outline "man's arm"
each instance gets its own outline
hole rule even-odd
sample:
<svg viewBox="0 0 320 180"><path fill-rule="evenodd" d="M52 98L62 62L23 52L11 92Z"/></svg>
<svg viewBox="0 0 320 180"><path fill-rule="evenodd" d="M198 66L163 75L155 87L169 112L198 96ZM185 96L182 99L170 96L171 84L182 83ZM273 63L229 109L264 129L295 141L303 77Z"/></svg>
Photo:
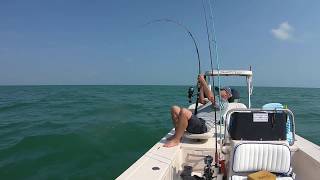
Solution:
<svg viewBox="0 0 320 180"><path fill-rule="evenodd" d="M206 96L213 104L215 103L215 99L213 94L209 88L205 80L203 75L199 75L198 79L202 90L203 92ZM201 92L200 90L200 94L201 96Z"/></svg>
<svg viewBox="0 0 320 180"><path fill-rule="evenodd" d="M205 103L205 98L203 88L200 84L200 90L199 101L201 104L205 104L206 102Z"/></svg>

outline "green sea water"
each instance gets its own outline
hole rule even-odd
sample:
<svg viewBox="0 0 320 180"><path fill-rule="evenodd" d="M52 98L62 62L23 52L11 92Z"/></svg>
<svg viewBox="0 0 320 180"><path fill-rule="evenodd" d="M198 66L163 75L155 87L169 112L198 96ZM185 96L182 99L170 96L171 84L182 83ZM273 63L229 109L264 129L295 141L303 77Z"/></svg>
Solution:
<svg viewBox="0 0 320 180"><path fill-rule="evenodd" d="M172 128L169 111L171 105L176 104L187 107L187 87L183 86L0 86L0 179L114 179L124 171L151 147ZM320 141L320 102L320 89L293 88L255 87L252 99L253 107L261 107L264 103L277 102L285 104L296 114L296 130L298 134L319 145ZM243 97L241 101L246 103L245 88L238 87Z"/></svg>

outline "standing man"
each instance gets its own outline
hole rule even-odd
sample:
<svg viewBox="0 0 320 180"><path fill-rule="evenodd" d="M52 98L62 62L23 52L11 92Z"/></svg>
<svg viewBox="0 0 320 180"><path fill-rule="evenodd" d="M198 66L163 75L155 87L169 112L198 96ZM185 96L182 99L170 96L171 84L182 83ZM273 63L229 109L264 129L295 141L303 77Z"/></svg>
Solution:
<svg viewBox="0 0 320 180"><path fill-rule="evenodd" d="M175 133L172 137L168 138L168 140L164 145L164 147L171 147L175 146L179 144L182 136L183 136L185 130L191 133L198 134L206 133L208 131L215 125L214 122L215 122L214 109L220 110L220 113L224 113L228 105L228 100L232 95L230 87L224 87L220 90L221 98L221 110L220 105L216 100L216 98L208 87L203 75L199 75L198 79L200 86L200 91L199 102L205 104L204 95L208 98L209 101L199 109L197 115L193 115L191 111L188 109L177 106L171 106L171 112L172 120L175 127Z"/></svg>

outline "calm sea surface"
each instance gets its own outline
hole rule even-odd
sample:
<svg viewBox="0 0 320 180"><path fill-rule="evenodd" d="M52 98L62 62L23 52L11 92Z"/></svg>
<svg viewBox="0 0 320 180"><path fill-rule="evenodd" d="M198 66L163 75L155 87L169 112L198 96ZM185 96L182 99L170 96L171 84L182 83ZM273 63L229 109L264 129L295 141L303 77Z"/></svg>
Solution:
<svg viewBox="0 0 320 180"><path fill-rule="evenodd" d="M113 179L118 176L168 132L171 128L169 109L172 104L187 106L187 87L181 86L9 86L0 86L0 179ZM252 101L253 107L260 107L267 102L279 102L287 105L296 114L296 129L297 133L320 146L320 89L290 88L269 88L255 87ZM238 87L243 97L242 102L246 102L245 88Z"/></svg>

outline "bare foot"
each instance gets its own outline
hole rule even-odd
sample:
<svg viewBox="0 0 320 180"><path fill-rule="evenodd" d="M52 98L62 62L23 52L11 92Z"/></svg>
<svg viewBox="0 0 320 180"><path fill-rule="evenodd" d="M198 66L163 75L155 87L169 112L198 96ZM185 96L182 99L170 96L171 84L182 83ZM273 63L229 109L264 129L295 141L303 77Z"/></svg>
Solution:
<svg viewBox="0 0 320 180"><path fill-rule="evenodd" d="M162 146L167 147L170 148L168 147L173 147L179 145L180 141L180 140L173 139L167 142Z"/></svg>
<svg viewBox="0 0 320 180"><path fill-rule="evenodd" d="M173 139L174 139L174 135L169 136L171 137L166 138L167 141L169 141Z"/></svg>
<svg viewBox="0 0 320 180"><path fill-rule="evenodd" d="M171 136L165 139L168 141L169 141L175 138L175 135L171 135ZM182 138L182 136L180 139L181 142Z"/></svg>

